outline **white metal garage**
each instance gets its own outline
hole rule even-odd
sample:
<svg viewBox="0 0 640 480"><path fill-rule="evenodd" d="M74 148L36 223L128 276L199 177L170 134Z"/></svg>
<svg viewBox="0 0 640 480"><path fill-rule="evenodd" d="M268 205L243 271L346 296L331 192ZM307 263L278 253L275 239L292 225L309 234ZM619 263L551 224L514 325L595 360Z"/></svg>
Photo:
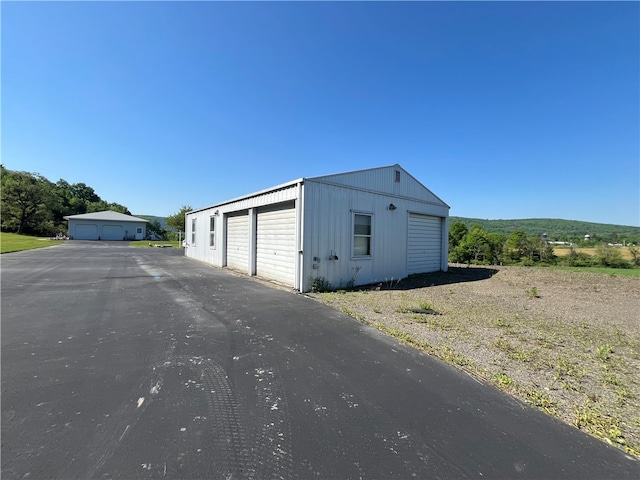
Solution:
<svg viewBox="0 0 640 480"><path fill-rule="evenodd" d="M447 270L448 224L449 206L401 167L396 164L384 167L299 179L187 213L186 256L220 267L234 268L251 275L275 280L302 292L307 292L318 279L336 288L383 282L389 278L401 279L410 274Z"/></svg>
<svg viewBox="0 0 640 480"><path fill-rule="evenodd" d="M232 213L227 216L226 243L227 267L237 269L247 273L249 266L249 244L250 240L249 231L249 220L248 211L236 212Z"/></svg>
<svg viewBox="0 0 640 480"><path fill-rule="evenodd" d="M441 267L442 222L441 218L410 213L408 223L408 229L407 270L408 274L421 273L439 271Z"/></svg>
<svg viewBox="0 0 640 480"><path fill-rule="evenodd" d="M296 213L293 202L285 204L259 208L257 215L256 265L256 275L282 282L289 285L293 285L295 278L296 234Z"/></svg>

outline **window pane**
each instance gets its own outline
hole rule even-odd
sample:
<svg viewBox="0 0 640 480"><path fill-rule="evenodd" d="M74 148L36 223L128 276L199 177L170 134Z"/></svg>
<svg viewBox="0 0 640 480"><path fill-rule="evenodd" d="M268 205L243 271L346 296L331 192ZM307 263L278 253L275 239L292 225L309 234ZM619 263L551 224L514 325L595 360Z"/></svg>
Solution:
<svg viewBox="0 0 640 480"><path fill-rule="evenodd" d="M371 216L367 215L360 215L356 214L354 221L354 235L371 235Z"/></svg>
<svg viewBox="0 0 640 480"><path fill-rule="evenodd" d="M370 256L370 237L354 237L354 256Z"/></svg>
<svg viewBox="0 0 640 480"><path fill-rule="evenodd" d="M211 215L210 220L210 245L211 247L215 247L215 217Z"/></svg>

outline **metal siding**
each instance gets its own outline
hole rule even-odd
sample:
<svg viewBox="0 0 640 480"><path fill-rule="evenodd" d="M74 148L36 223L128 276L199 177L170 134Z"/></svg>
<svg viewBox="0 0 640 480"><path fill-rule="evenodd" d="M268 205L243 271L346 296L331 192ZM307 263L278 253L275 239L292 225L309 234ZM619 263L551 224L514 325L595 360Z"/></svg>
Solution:
<svg viewBox="0 0 640 480"><path fill-rule="evenodd" d="M336 288L348 285L353 278L354 285L359 285L406 277L406 216L405 202L383 195L337 186L308 181L305 185L304 238L304 252L302 278L305 283L305 289L309 289L312 278L324 277ZM352 258L352 219L353 212L373 213L372 225L371 258ZM398 210L389 210L388 205L393 201ZM338 259L330 259L334 254ZM313 269L314 263L318 268Z"/></svg>
<svg viewBox="0 0 640 480"><path fill-rule="evenodd" d="M408 274L432 272L441 270L442 232L442 222L441 218L414 214L409 214L408 225L408 235L407 268Z"/></svg>
<svg viewBox="0 0 640 480"><path fill-rule="evenodd" d="M434 204L435 205L446 207L446 204L433 193L413 177L399 165L391 166L325 176L315 177L310 180L324 183L335 184L393 196L400 197L412 200L418 200ZM400 182L395 182L395 172L400 170Z"/></svg>
<svg viewBox="0 0 640 480"><path fill-rule="evenodd" d="M258 210L257 217L256 264L256 275L282 282L294 287L295 277L296 247L296 212L293 203L269 207L263 207Z"/></svg>
<svg viewBox="0 0 640 480"><path fill-rule="evenodd" d="M247 211L238 214L228 215L226 225L226 245L227 267L234 268L247 273L249 264L249 217Z"/></svg>
<svg viewBox="0 0 640 480"><path fill-rule="evenodd" d="M102 240L122 240L124 236L123 229L122 225L102 225L102 231L101 236Z"/></svg>

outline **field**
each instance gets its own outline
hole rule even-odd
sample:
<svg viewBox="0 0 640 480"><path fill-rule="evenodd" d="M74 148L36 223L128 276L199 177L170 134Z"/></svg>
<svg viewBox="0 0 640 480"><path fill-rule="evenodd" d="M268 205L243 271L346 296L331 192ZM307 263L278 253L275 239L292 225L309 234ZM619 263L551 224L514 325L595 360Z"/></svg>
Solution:
<svg viewBox="0 0 640 480"><path fill-rule="evenodd" d="M55 245L59 245L61 241L51 240L47 238L41 238L16 234L12 233L0 232L0 253L6 253L32 249L46 247Z"/></svg>
<svg viewBox="0 0 640 480"><path fill-rule="evenodd" d="M578 253L583 253L594 257L597 253L597 248L593 247L578 247L573 249ZM567 256L570 252L570 248L566 247L554 247L554 254L559 257ZM631 253L630 253L628 248L622 247L617 247L620 251L623 259L628 260L632 259Z"/></svg>
<svg viewBox="0 0 640 480"><path fill-rule="evenodd" d="M420 275L399 281L388 282L361 290L309 294L318 300L492 384L517 398L640 458L640 323L637 318L640 301L640 278L565 270L519 267L460 267L451 267L450 272Z"/></svg>

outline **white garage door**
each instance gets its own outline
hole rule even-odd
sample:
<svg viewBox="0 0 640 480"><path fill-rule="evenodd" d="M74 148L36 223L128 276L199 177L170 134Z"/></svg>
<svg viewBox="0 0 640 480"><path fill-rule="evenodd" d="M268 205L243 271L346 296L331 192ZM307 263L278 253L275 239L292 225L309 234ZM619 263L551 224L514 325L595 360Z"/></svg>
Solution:
<svg viewBox="0 0 640 480"><path fill-rule="evenodd" d="M296 243L295 245L296 233L296 217L293 202L259 209L257 216L256 263L256 275L271 279L293 286L295 281Z"/></svg>
<svg viewBox="0 0 640 480"><path fill-rule="evenodd" d="M123 229L121 225L102 225L102 231L101 240L123 240Z"/></svg>
<svg viewBox="0 0 640 480"><path fill-rule="evenodd" d="M94 224L80 224L75 226L75 234L74 239L79 240L97 240L99 236L98 230L98 226Z"/></svg>
<svg viewBox="0 0 640 480"><path fill-rule="evenodd" d="M408 258L407 262L408 274L432 272L441 270L442 228L441 218L414 214L409 214L408 233Z"/></svg>
<svg viewBox="0 0 640 480"><path fill-rule="evenodd" d="M237 214L230 214L227 218L226 238L227 260L227 266L233 268L241 270L247 274L249 262L249 222L248 211Z"/></svg>

